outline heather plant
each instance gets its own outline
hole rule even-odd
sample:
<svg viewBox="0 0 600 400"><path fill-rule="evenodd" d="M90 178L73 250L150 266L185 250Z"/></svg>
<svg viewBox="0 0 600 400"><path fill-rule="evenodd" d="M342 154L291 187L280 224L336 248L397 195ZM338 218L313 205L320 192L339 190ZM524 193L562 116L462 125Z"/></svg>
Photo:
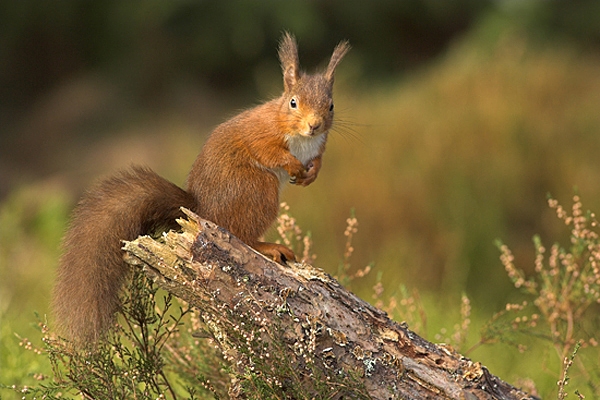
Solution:
<svg viewBox="0 0 600 400"><path fill-rule="evenodd" d="M277 221L276 229L278 236L276 242L283 244L294 250L298 257L300 262L312 265L317 257L313 252L312 245L312 238L310 232L304 233L302 229L297 223L296 219L291 215L289 206L286 202L280 203L280 211ZM352 209L351 216L346 219L346 227L344 231L345 242L343 255L335 277L344 287L349 288L354 279L366 277L372 269L372 265L368 265L355 271L352 271L351 259L354 252L353 241L354 236L358 231L358 221Z"/></svg>
<svg viewBox="0 0 600 400"><path fill-rule="evenodd" d="M548 203L551 208L570 231L570 245L565 248L556 243L547 250L539 236L534 237L535 254L534 273L529 277L515 265L514 256L507 245L499 243L502 263L515 288L519 289L526 297L522 302L506 305L505 309L495 315L483 328L480 342L476 346L486 343L502 342L514 345L522 352L528 350L524 337L535 337L550 343L555 352L561 367L557 375L558 398L563 400L567 395L566 387L569 381L569 373L574 366L587 381L589 389L595 397L600 395L599 372L596 368L591 368L577 355L581 348L587 350L598 356L598 343L594 334L597 330L598 321L594 314L600 302L600 237L598 231L598 225L594 212L584 212L579 196L574 196L570 213L554 199L549 199ZM577 392L578 397L584 396Z"/></svg>
<svg viewBox="0 0 600 400"><path fill-rule="evenodd" d="M310 232L303 234L303 231L297 223L295 218L291 214L289 205L283 201L280 205L280 212L278 216L276 228L279 238L276 243L281 243L294 250L297 256L302 255L299 261L312 265L316 257L316 256L312 251L312 240Z"/></svg>
<svg viewBox="0 0 600 400"><path fill-rule="evenodd" d="M354 252L353 240L354 236L358 231L358 220L355 215L353 209L351 212L351 216L346 219L346 227L344 233L345 239L343 258L338 267L338 271L335 277L343 286L350 289L352 281L356 279L365 277L372 269L372 265L368 265L351 273L351 258ZM377 292L377 287L373 289Z"/></svg>
<svg viewBox="0 0 600 400"><path fill-rule="evenodd" d="M52 399L78 397L89 399L176 398L186 392L186 398L195 399L198 391L197 386L204 382L200 371L188 371L181 368L181 362L173 362L174 356L183 353L183 346L179 340L179 330L183 320L191 311L187 308L178 307L171 295L158 295L156 286L141 272L136 272L123 299L121 323L116 325L94 348L77 350L70 342L53 334L45 322L40 322L43 346L37 348L26 337L20 341L23 347L49 359L53 376L39 376L40 386L30 387L11 387L24 398L41 398ZM195 376L196 384L187 389L176 383L176 378L188 383L191 374ZM195 353L196 361L202 366L203 355Z"/></svg>

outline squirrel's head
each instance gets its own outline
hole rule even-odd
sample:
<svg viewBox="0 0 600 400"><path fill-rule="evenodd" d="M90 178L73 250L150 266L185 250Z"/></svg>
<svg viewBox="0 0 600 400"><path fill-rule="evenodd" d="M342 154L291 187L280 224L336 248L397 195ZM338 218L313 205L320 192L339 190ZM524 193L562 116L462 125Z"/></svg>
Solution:
<svg viewBox="0 0 600 400"><path fill-rule="evenodd" d="M304 73L300 69L297 44L293 36L286 32L281 40L279 50L279 57L283 73L284 87L284 93L282 97L287 114L286 123L291 125L292 134L298 134L309 137L316 136L326 132L331 128L334 112L333 95L332 97L335 69L350 47L348 41L342 41L336 46L325 71L312 75Z"/></svg>

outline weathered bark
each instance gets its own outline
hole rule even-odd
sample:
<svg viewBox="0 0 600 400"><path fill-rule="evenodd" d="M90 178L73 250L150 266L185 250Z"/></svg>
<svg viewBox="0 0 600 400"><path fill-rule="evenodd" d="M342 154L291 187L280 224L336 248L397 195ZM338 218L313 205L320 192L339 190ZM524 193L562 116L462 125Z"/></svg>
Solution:
<svg viewBox="0 0 600 400"><path fill-rule="evenodd" d="M242 376L249 366L260 371L259 375L289 394L288 398L296 398L294 393L322 393L324 381L331 385L330 398L417 399L523 399L531 397L501 380L479 363L473 362L448 348L430 343L403 326L389 319L385 314L341 287L337 281L321 270L308 265L297 264L282 266L263 257L221 228L185 210L190 219L179 221L183 228L183 233L170 232L164 236L164 244L147 237L141 237L125 244L128 262L145 268L161 287L196 307L224 355ZM230 391L232 397L243 397L234 382ZM291 371L289 379L284 376Z"/></svg>

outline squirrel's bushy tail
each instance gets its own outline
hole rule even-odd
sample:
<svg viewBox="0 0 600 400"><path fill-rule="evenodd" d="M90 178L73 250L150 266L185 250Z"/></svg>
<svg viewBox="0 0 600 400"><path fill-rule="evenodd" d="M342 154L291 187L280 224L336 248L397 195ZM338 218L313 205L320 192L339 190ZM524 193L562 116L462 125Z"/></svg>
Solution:
<svg viewBox="0 0 600 400"><path fill-rule="evenodd" d="M86 193L73 213L72 220L63 242L63 254L59 264L53 302L53 307L60 333L81 345L96 342L103 334L114 320L114 316L119 307L119 292L129 270L123 259L122 240L132 240L142 234L151 233L161 228L166 229L176 226L175 219L183 215L179 207L195 208L193 197L185 191L146 168L133 167L101 182Z"/></svg>

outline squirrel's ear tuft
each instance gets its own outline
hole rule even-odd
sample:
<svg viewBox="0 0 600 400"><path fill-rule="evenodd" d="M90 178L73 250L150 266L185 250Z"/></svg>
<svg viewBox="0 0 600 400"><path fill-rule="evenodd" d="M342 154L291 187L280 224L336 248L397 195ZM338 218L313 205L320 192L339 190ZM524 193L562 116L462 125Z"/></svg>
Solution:
<svg viewBox="0 0 600 400"><path fill-rule="evenodd" d="M300 76L298 50L296 40L289 32L284 32L283 36L280 42L279 49L279 57L281 64L284 80L284 88L286 92L289 92L296 84Z"/></svg>
<svg viewBox="0 0 600 400"><path fill-rule="evenodd" d="M348 41L344 40L337 45L334 50L327 68L325 73L325 77L332 85L334 78L334 73L337 66L344 56L349 51L351 47Z"/></svg>

